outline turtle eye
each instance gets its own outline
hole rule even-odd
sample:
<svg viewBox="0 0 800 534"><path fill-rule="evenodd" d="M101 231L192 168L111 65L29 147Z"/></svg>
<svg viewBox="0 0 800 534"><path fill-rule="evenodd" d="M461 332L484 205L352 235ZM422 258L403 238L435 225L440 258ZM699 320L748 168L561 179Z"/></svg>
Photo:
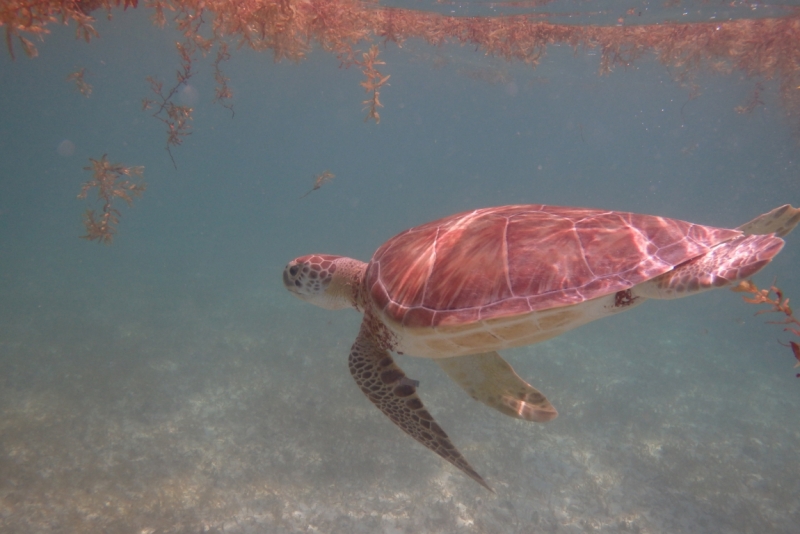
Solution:
<svg viewBox="0 0 800 534"><path fill-rule="evenodd" d="M295 277L300 269L298 265L294 265L288 269L291 276Z"/></svg>

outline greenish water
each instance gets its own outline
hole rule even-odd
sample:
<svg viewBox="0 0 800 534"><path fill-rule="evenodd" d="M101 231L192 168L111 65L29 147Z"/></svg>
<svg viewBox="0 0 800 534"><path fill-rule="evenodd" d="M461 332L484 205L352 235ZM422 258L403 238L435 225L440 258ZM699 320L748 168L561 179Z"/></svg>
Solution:
<svg viewBox="0 0 800 534"><path fill-rule="evenodd" d="M800 380L794 377L792 352L775 341L792 339L728 290L671 302L654 302L547 342L505 353L517 372L545 393L561 413L543 426L511 420L470 399L430 361L397 357L433 415L472 464L498 492L492 495L401 433L363 397L348 373L346 360L361 319L354 311L326 312L293 299L282 287L281 269L294 256L318 251L367 259L384 240L410 226L473 207L514 203L546 203L638 211L732 228L782 203L800 204L798 149L771 82L763 82L765 104L746 116L732 111L750 97L755 82L738 75L697 77L701 95L692 100L667 69L647 59L605 77L597 76L597 56L555 46L535 71L452 46L433 48L414 41L382 51L391 85L382 92L381 124L363 123L361 73L318 51L296 66L242 49L226 64L236 116L214 104L211 62L202 60L192 83L198 95L192 134L174 153L177 171L164 150L164 126L141 111L148 75L172 80L177 63L172 33L154 28L142 13L128 11L98 25L102 38L89 45L75 40L72 28L54 27L34 59L0 57L0 532L211 532L641 532L794 532L800 519L797 496L800 492ZM148 190L131 208L123 207L118 237L110 248L79 240L86 203L75 198L89 174L81 168L103 155L126 165L144 165ZM777 279L787 296L800 299L800 236L791 234L781 255L755 279L762 286ZM64 78L84 66L94 93L85 99ZM299 199L326 168L337 177L304 199ZM70 157L56 151L64 139L76 146Z"/></svg>

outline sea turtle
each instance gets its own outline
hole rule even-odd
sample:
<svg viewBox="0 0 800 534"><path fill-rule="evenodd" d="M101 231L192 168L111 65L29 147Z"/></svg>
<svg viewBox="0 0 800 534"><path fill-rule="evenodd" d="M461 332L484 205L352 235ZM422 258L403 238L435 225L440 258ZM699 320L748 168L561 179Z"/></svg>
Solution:
<svg viewBox="0 0 800 534"><path fill-rule="evenodd" d="M556 418L557 412L545 396L518 376L496 351L541 342L594 320L634 308L646 300L676 298L727 285L748 278L765 266L783 248L783 237L800 221L800 210L786 204L736 229L720 229L662 217L604 210L540 205L514 205L473 210L446 217L402 232L379 247L368 264L348 257L320 254L306 255L290 261L283 271L283 284L294 296L327 309L354 308L364 314L360 332L350 351L349 369L364 394L401 429L491 491L485 480L473 469L434 420L417 394L418 381L409 379L395 363L389 352L436 359L445 372L474 398L508 416L541 423Z"/></svg>

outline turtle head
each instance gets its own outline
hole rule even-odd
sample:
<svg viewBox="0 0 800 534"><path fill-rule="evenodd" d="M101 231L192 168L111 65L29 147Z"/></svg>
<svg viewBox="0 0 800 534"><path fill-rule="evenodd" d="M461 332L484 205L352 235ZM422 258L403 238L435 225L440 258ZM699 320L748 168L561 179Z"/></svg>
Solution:
<svg viewBox="0 0 800 534"><path fill-rule="evenodd" d="M367 264L363 262L349 258L340 256L320 254L313 254L297 258L289 262L283 272L283 282L289 292L301 299L326 309L339 309L349 307L363 309L361 297L361 284Z"/></svg>

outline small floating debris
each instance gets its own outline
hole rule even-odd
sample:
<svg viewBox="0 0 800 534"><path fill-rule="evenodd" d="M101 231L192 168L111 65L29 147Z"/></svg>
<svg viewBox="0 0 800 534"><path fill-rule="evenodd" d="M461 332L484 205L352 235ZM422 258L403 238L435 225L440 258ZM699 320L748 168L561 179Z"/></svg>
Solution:
<svg viewBox="0 0 800 534"><path fill-rule="evenodd" d="M328 170L326 170L315 177L315 181L312 188L299 198L301 199L304 198L314 191L319 189L326 183L332 180L336 176Z"/></svg>

